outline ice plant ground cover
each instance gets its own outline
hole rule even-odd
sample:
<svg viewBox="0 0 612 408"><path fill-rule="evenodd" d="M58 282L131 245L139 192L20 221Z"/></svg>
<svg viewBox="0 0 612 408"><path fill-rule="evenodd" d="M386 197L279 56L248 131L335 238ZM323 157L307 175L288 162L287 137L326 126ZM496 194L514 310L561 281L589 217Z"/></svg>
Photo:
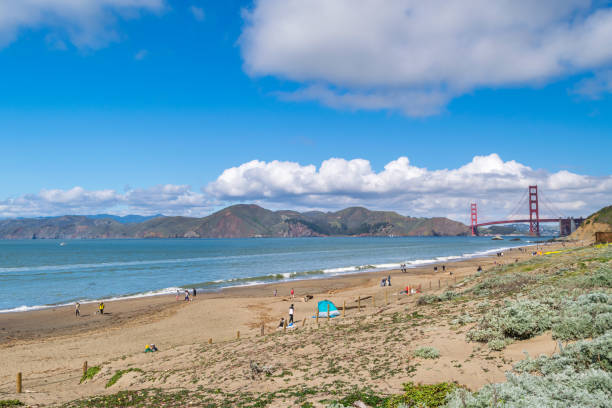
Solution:
<svg viewBox="0 0 612 408"><path fill-rule="evenodd" d="M472 407L518 407L563 406L604 407L612 398L612 247L583 248L495 267L459 281L449 290L431 293L390 305L368 308L368 312L289 333L277 333L195 348L189 359L184 358L186 352L176 350L175 370L162 370L153 364L134 364L130 356L101 363L99 372L87 381L90 387L99 384L101 388L120 370L138 367L140 371L132 371L113 386L119 392L69 402L64 407L132 406L271 407L345 407L360 401L371 407L394 408L423 406ZM552 355L528 355L523 358L505 359L504 349L511 345L520 347L541 335L549 336L547 342L558 345ZM460 374L470 364L482 373L499 369L500 376L507 369L505 382L468 387L469 374ZM271 373L250 380L246 387L243 379L253 358L274 367ZM456 346L466 347L473 353L460 360L448 356ZM434 343L439 335L452 336L453 344ZM121 390L124 378L132 382L129 390ZM437 351L438 358L424 358L430 351ZM399 384L390 390L389 383ZM232 382L241 385L231 389Z"/></svg>

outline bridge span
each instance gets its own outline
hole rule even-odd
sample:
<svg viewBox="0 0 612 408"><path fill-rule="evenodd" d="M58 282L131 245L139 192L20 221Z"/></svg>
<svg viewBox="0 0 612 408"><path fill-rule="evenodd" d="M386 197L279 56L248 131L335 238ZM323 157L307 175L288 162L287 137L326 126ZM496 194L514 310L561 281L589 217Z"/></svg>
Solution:
<svg viewBox="0 0 612 408"><path fill-rule="evenodd" d="M498 221L478 222L477 203L471 203L470 210L471 225L472 235L478 235L478 227L482 227L492 225L506 224L529 223L529 227L530 235L540 236L540 229L539 224L544 223L559 222L560 236L567 236L583 223L584 218L559 217L549 218L540 218L538 191L537 185L533 186L529 186L528 194L529 208L529 218L500 220Z"/></svg>

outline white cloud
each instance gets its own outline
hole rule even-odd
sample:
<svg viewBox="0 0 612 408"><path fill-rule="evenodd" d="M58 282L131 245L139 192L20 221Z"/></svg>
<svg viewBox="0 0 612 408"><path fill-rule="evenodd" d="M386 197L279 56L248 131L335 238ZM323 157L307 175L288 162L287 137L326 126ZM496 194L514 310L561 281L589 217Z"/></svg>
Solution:
<svg viewBox="0 0 612 408"><path fill-rule="evenodd" d="M196 6L191 6L189 9L193 16L197 21L204 21L205 17L205 14L204 9Z"/></svg>
<svg viewBox="0 0 612 408"><path fill-rule="evenodd" d="M164 8L164 0L0 0L0 48L14 42L21 31L28 30L49 29L52 33L53 44L63 44L62 38L68 38L76 47L97 48L119 39L119 35L115 29L118 18L128 19L137 17L141 11L158 12Z"/></svg>
<svg viewBox="0 0 612 408"><path fill-rule="evenodd" d="M496 153L485 156L476 156L468 163L455 169L430 170L412 165L406 156L390 162L379 173L373 170L368 160L333 158L324 161L319 167L291 162L274 161L266 162L255 160L227 169L204 189L207 193L221 200L234 201L255 201L265 206L334 209L350 205L362 205L373 208L397 210L405 214L427 216L442 215L465 221L470 201L476 200L485 216L504 217L518 204L530 185L538 184L547 205L568 213L559 213L552 207L552 215L586 215L612 202L612 176L598 178L569 172L564 170L554 173L534 169L515 161L503 161ZM527 203L518 212L523 215L527 215Z"/></svg>
<svg viewBox="0 0 612 408"><path fill-rule="evenodd" d="M603 94L610 93L612 92L612 70L606 70L601 72L597 72L593 77L586 78L578 82L573 90L577 94L590 99L600 99Z"/></svg>
<svg viewBox="0 0 612 408"><path fill-rule="evenodd" d="M553 173L543 170L537 170L513 160L504 161L496 153L484 156L475 156L470 162L456 168L433 170L413 165L407 157L401 157L386 164L382 170L376 171L367 159L329 158L318 166L286 161L263 161L255 160L225 170L213 181L197 192L187 185L159 185L147 188L127 188L122 193L111 189L99 190L87 190L79 186L68 189L45 189L35 194L0 200L0 217L27 217L101 213L150 215L160 213L168 215L205 216L227 204L251 202L272 209L321 210L336 210L355 205L382 210L393 210L411 216L445 216L468 223L469 203L476 200L479 207L479 219L483 221L504 218L512 212L527 218L526 190L528 186L538 184L541 194L541 216L585 216L604 206L612 204L612 176L598 177L578 174L563 170Z"/></svg>
<svg viewBox="0 0 612 408"><path fill-rule="evenodd" d="M78 186L67 190L57 189L45 189L36 194L28 194L20 197L7 199L0 202L0 217L25 217L48 216L72 214L93 214L107 212L118 214L140 214L145 215L161 213L169 215L204 216L212 211L211 203L205 199L203 194L194 192L188 185L160 185L145 189L131 189L123 193L119 193L113 190L100 190L90 191Z"/></svg>
<svg viewBox="0 0 612 408"><path fill-rule="evenodd" d="M281 98L295 100L315 100L335 108L362 109L396 109L415 116L428 115L440 111L451 99L480 88L541 85L575 74L599 70L612 62L612 11L605 2L592 2L588 0L496 0L393 0L389 1L367 0L256 0L252 9L243 12L246 24L240 39L245 69L252 76L272 76L293 81L303 86L293 93L279 92Z"/></svg>

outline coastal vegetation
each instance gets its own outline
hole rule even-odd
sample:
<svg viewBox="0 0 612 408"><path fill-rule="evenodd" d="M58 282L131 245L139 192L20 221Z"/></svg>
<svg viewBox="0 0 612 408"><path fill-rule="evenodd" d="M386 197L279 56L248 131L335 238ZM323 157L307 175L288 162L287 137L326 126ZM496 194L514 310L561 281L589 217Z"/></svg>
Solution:
<svg viewBox="0 0 612 408"><path fill-rule="evenodd" d="M396 408L421 406L450 408L503 406L508 407L567 406L602 407L612 396L612 246L599 246L564 251L491 268L460 280L446 291L419 295L418 301L371 308L371 312L287 333L277 332L261 337L202 347L196 363L186 370L158 370L152 366L139 369L120 368L111 376L109 370L93 381L118 381L125 372L134 371L133 384L141 384L141 389L74 401L64 407L147 406L260 407L275 406L347 408L359 400L369 407ZM548 341L556 345L553 353L509 360L504 351L513 343L522 342L521 349L542 336L550 336ZM483 375L502 366L506 371L506 380L471 389L462 383L468 365L479 367ZM435 344L426 347L418 346L446 336L453 348L464 341L473 350L462 359L449 356ZM443 366L457 382L450 381L442 374L439 382L420 384L413 379ZM403 382L403 392L389 392L384 383ZM227 386L245 377L247 370L250 386L235 388ZM248 367L267 367L266 375L253 375ZM178 390L164 384L183 384Z"/></svg>

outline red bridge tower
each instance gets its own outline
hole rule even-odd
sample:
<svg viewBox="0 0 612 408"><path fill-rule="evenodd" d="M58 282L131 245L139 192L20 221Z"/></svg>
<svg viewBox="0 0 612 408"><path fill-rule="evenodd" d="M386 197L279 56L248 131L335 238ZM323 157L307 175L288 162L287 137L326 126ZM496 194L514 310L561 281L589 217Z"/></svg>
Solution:
<svg viewBox="0 0 612 408"><path fill-rule="evenodd" d="M539 221L538 194L538 190L537 185L534 186L529 186L529 216L530 220L529 224L530 228L530 235L540 236Z"/></svg>
<svg viewBox="0 0 612 408"><path fill-rule="evenodd" d="M477 226L476 226L478 222L477 219L477 204L475 203L471 203L471 228L472 236L478 235L477 234Z"/></svg>

